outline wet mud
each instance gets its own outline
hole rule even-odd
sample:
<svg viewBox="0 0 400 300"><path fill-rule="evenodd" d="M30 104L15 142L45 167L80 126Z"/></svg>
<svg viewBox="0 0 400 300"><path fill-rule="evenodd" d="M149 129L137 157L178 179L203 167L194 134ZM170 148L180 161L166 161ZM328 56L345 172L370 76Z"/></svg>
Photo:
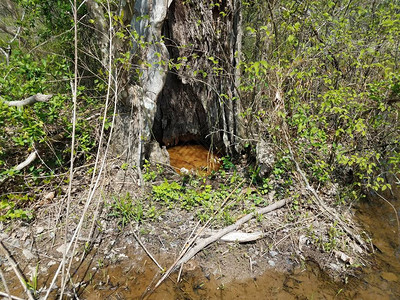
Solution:
<svg viewBox="0 0 400 300"><path fill-rule="evenodd" d="M96 275L82 292L81 299L184 299L375 299L400 299L400 256L399 235L395 213L391 206L377 198L370 198L359 203L357 218L371 237L375 248L371 263L364 266L359 266L356 275L336 281L324 273L317 264L309 260L305 261L303 265L284 272L271 269L265 271L262 275L242 280L233 280L227 283L222 275L209 274L194 263L186 265L179 280L176 273L153 292L149 293L147 289L152 287L157 282L160 273L152 261L145 257L127 259L124 263L108 267L101 271L102 279ZM399 213L400 207L398 193L395 198L390 198L391 202ZM167 266L173 261L165 257L159 259Z"/></svg>
<svg viewBox="0 0 400 300"><path fill-rule="evenodd" d="M175 272L156 289L152 290L162 273L148 256L142 251L134 251L123 253L123 259L105 262L93 251L84 259L82 264L76 263L72 268L71 280L75 288L65 290L64 299L163 299L167 300L210 299L371 299L400 299L400 245L396 214L400 215L400 192L395 190L395 195L384 195L395 209L376 195L372 195L358 204L356 217L359 224L371 238L375 251L364 265L353 266L356 270L355 275L334 280L320 269L319 265L312 260L306 259L284 270L278 267L267 268L262 274L254 271L254 276L234 280L224 268L219 272L210 272L210 266L205 267L208 255L198 254L203 257L200 264L198 257L186 264L178 278L178 272ZM171 164L178 168L202 168L209 162L210 156L196 145L188 147L170 148ZM11 294L23 298L27 298L20 284L11 271L8 271L6 279ZM47 270L46 274L39 274L37 287L48 287L58 265L56 264ZM176 257L164 255L155 257L165 270L171 265ZM245 268L237 263L233 255L225 264L231 264L231 268ZM48 299L58 299L60 281ZM37 299L44 295L45 291L38 291ZM132 249L135 242L125 247ZM220 252L213 256L224 256ZM205 252L214 250L207 248ZM5 290L0 282L1 290ZM219 260L214 258L213 263Z"/></svg>
<svg viewBox="0 0 400 300"><path fill-rule="evenodd" d="M317 264L310 260L305 261L300 267L296 267L284 272L271 269L267 270L261 275L256 276L243 280L234 280L226 282L224 275L209 274L197 264L195 260L185 265L179 280L177 271L159 287L155 291L149 292L161 276L156 266L148 257L131 255L121 263L102 268L92 267L82 278L82 274L78 274L82 281L87 283L79 291L79 299L163 299L167 300L180 299L299 299L400 299L400 256L396 217L392 208L388 205L375 199L370 199L359 204L357 217L371 237L375 246L375 252L372 256L372 264L358 267L357 275L336 281L324 273ZM163 266L168 266L173 262L173 258L163 257L158 257ZM400 206L398 198L391 202L399 212Z"/></svg>

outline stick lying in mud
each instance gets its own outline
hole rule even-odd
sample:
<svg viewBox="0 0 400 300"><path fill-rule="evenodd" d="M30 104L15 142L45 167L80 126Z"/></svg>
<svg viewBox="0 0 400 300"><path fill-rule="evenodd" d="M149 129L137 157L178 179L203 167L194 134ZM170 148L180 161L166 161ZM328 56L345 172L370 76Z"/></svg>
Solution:
<svg viewBox="0 0 400 300"><path fill-rule="evenodd" d="M157 261L153 256L147 249L141 241L139 237L136 234L132 226L133 225L130 225L131 229L131 233L132 233L139 244L150 258L157 266L162 272L164 269Z"/></svg>
<svg viewBox="0 0 400 300"><path fill-rule="evenodd" d="M169 269L159 281L158 281L153 290L159 286L173 271L183 264L189 260L200 251L212 243L216 241L225 235L231 232L236 230L243 224L247 222L256 216L265 214L280 208L284 206L289 200L283 199L272 204L266 207L260 209L245 216L240 219L233 224L216 232L215 234L207 238L199 240L194 247L189 250L172 266Z"/></svg>
<svg viewBox="0 0 400 300"><path fill-rule="evenodd" d="M1 267L0 270L0 275L2 283L5 289L6 293L4 293L0 292L0 296L3 296L5 299L6 297L10 300L12 299L10 293L7 283L5 280L5 277L3 273Z"/></svg>
<svg viewBox="0 0 400 300"><path fill-rule="evenodd" d="M4 245L2 241L0 241L0 248L11 265L12 268L19 280L29 300L34 300L34 298L30 291L27 287L26 283L27 281L26 280L20 271L19 272L18 266L14 259L12 257L8 250Z"/></svg>
<svg viewBox="0 0 400 300"><path fill-rule="evenodd" d="M3 298L7 298L8 297L9 299L18 300L24 300L24 299L11 295L8 294L3 292L0 292L0 296L5 297Z"/></svg>

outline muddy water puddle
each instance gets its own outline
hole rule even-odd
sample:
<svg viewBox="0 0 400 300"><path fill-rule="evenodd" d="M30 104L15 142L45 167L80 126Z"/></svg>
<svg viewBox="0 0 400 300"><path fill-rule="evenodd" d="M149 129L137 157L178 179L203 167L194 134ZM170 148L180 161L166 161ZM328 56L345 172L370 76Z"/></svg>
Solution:
<svg viewBox="0 0 400 300"><path fill-rule="evenodd" d="M371 195L371 199L362 203L357 215L359 221L370 235L375 248L375 252L373 256L373 265L369 268L365 269L361 284L369 288L373 288L380 291L385 295L387 299L400 299L400 235L397 222L396 215L400 216L400 190L396 189L394 196L385 197L394 207L396 211L387 203L379 197Z"/></svg>
<svg viewBox="0 0 400 300"><path fill-rule="evenodd" d="M400 249L397 228L397 223L393 209L385 203L377 199L361 202L357 217L371 236L376 247L372 265L360 268L357 276L348 278L344 281L336 282L319 269L317 264L308 260L303 268L299 267L287 272L279 272L272 269L264 271L263 275L245 280L232 280L227 282L222 275L207 274L198 266L189 270L185 268L178 284L176 274L174 274L152 293L147 295L146 299L274 299L400 299ZM158 279L159 272L152 261L143 255L140 259L133 257L115 265L98 271L81 294L81 299L141 299L148 287L153 286ZM172 263L172 259L159 258L166 267ZM400 211L400 202L398 196L396 200L390 202Z"/></svg>
<svg viewBox="0 0 400 300"><path fill-rule="evenodd" d="M210 153L209 149L207 149L201 145L180 145L169 148L168 150L170 157L170 163L173 168L178 172L183 168L189 171L194 171L199 173L208 174L219 169L220 165L219 159L217 155Z"/></svg>
<svg viewBox="0 0 400 300"><path fill-rule="evenodd" d="M159 269L155 265L144 253L126 253L127 256L117 262L106 265L96 257L84 259L91 264L81 264L72 277L76 288L74 292L67 289L65 299L161 299L169 300L210 299L351 299L371 299L375 300L386 299L400 299L400 274L399 245L396 236L396 223L393 210L382 203L375 201L370 201L361 204L358 217L372 236L374 243L377 247L372 265L361 269L356 277L349 277L346 282L335 282L329 277L312 261L307 261L305 265L285 272L281 272L271 269L265 271L262 275L244 280L226 280L223 272L216 274L208 274L198 265L194 262L187 263L177 284L177 271L152 293L145 293L149 288L153 287L160 277ZM11 294L25 298L18 281L14 278L7 278ZM39 275L39 286L49 286L57 265L49 269L47 275ZM163 267L168 267L173 261L173 257L162 257L155 257ZM58 299L56 291L48 299ZM392 202L399 210L400 204Z"/></svg>
<svg viewBox="0 0 400 300"><path fill-rule="evenodd" d="M66 293L66 299L150 299L178 300L201 299L327 299L399 299L398 287L396 287L376 273L367 274L365 279L361 278L350 278L346 284L333 282L327 275L322 272L316 264L310 262L303 268L298 268L286 273L268 270L261 276L244 280L225 283L223 276L217 276L206 274L199 268L183 271L181 280L177 284L177 273L174 274L159 287L151 293L146 292L159 280L159 272L152 262L147 258L131 257L120 263L100 268L81 268L74 277L76 282L81 282L81 286L76 289L75 297L71 291ZM56 299L58 295L54 294L49 299Z"/></svg>

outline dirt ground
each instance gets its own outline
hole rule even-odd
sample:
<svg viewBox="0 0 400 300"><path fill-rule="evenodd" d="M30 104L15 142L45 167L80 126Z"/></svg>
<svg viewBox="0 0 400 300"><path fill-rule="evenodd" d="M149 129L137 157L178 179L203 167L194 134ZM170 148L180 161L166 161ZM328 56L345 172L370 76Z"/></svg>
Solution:
<svg viewBox="0 0 400 300"><path fill-rule="evenodd" d="M11 257L2 256L1 265L7 285L2 284L2 292L8 287L10 294L24 298L25 294L10 263L11 258L15 261L38 298L45 296L71 239L76 237L67 255L66 269L63 278L69 278L64 294L66 298L95 299L100 296L111 299L133 299L142 297L147 289L152 289L165 270L176 260L198 223L193 212L175 208L166 211L155 220L145 220L139 224L134 222L122 228L117 219L109 217L108 195L128 191L136 197L142 197L151 184L144 188L139 188L135 175L117 168L111 168L100 184L98 191L84 214L91 179L83 173L76 173L69 208L66 193L55 194L55 198L45 197L50 191L43 192L42 199L36 209L36 218L31 222L14 221L9 223L0 223L1 240ZM151 299L216 299L229 292L225 288L233 282L252 281L251 285L257 286L257 278L262 278L263 274L293 274L311 264L322 273L339 283L359 271L358 267L368 263L360 256L352 258L354 249L348 252L323 252L306 233L311 223L317 230L328 226L318 212L310 210L309 217L288 223L287 216L292 213L289 206L267 213L263 218L247 222L239 229L244 232L262 232L262 238L246 243L217 241L201 251L179 271L175 271L157 290L149 294ZM57 278L49 299L55 298L60 291L61 281ZM220 228L209 226L199 237L204 238ZM81 219L83 225L80 233L75 232ZM179 180L179 175L172 175L169 180ZM158 268L150 255L156 259L163 271ZM61 192L68 190L66 185L60 187ZM210 291L223 293L212 296ZM188 285L191 294L188 296Z"/></svg>

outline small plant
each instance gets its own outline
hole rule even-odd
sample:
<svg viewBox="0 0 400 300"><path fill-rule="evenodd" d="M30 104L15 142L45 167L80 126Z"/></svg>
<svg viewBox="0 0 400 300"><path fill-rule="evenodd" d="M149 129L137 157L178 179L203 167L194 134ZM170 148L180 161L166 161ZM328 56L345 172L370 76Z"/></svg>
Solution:
<svg viewBox="0 0 400 300"><path fill-rule="evenodd" d="M152 170L150 162L147 160L145 160L144 163L144 170L143 179L146 181L154 181L156 178L157 177L157 173L153 170Z"/></svg>
<svg viewBox="0 0 400 300"><path fill-rule="evenodd" d="M26 195L26 194L22 196L18 194L10 194L6 198L1 200L0 203L0 222L2 222L8 220L19 219L28 221L32 219L33 217L32 213L30 210L26 210L21 208L17 208L17 203L22 202L28 201L29 199L28 195Z"/></svg>
<svg viewBox="0 0 400 300"><path fill-rule="evenodd" d="M262 186L260 187L259 188L262 195L268 194L269 192L273 190L273 186L270 182L269 178L263 178L262 181Z"/></svg>
<svg viewBox="0 0 400 300"><path fill-rule="evenodd" d="M180 201L179 200L182 195L182 187L179 183L175 182L169 183L166 179L163 183L157 186L153 186L153 190L152 190L154 198L154 200L163 202L169 206L169 207L173 207L174 202Z"/></svg>
<svg viewBox="0 0 400 300"><path fill-rule="evenodd" d="M302 202L300 198L300 195L296 193L297 194L293 195L292 206L291 204L292 209L296 212L300 212L299 211L301 207L301 204Z"/></svg>
<svg viewBox="0 0 400 300"><path fill-rule="evenodd" d="M109 216L118 218L119 220L118 224L120 224L122 228L126 226L129 223L133 221L140 222L144 217L144 210L141 201L137 199L133 200L128 192L125 196L119 197L113 196L113 200L110 206L110 211Z"/></svg>
<svg viewBox="0 0 400 300"><path fill-rule="evenodd" d="M250 179L252 184L257 184L260 180L261 179L259 175L260 171L260 167L259 166L255 167L251 166L249 168L249 173Z"/></svg>
<svg viewBox="0 0 400 300"><path fill-rule="evenodd" d="M35 270L32 273L30 281L25 283L28 289L32 290L34 294L35 293L36 293L38 289L38 274L39 262L36 266Z"/></svg>
<svg viewBox="0 0 400 300"><path fill-rule="evenodd" d="M226 170L236 169L236 167L231 160L231 157L230 156L226 156L221 158L223 169Z"/></svg>

